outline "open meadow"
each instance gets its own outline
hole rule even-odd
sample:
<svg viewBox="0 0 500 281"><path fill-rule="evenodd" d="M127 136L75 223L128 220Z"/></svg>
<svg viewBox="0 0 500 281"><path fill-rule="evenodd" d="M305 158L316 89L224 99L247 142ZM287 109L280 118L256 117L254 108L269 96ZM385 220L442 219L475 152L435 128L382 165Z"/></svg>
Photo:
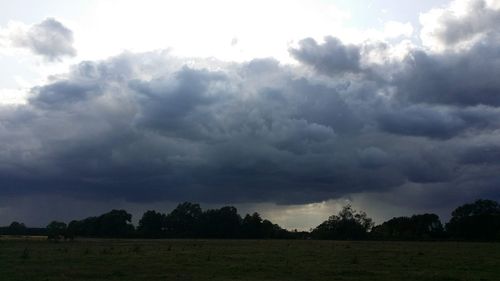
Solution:
<svg viewBox="0 0 500 281"><path fill-rule="evenodd" d="M500 243L430 242L355 242L333 241L277 240L111 240L99 239L57 243L38 239L10 239L2 238L0 242L0 280L10 281L103 280L284 280L385 280L440 280L478 280L500 280Z"/></svg>

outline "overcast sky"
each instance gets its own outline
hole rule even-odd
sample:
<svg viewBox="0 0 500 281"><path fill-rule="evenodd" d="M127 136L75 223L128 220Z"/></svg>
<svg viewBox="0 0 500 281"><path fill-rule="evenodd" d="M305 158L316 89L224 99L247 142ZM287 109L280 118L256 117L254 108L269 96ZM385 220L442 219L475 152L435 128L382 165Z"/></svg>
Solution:
<svg viewBox="0 0 500 281"><path fill-rule="evenodd" d="M0 1L0 225L16 220L35 226L45 226L52 218L65 221L96 215L114 208L126 208L138 218L148 208L168 212L180 201L200 202L205 209L234 204L242 213L257 211L283 227L305 229L315 226L349 202L368 213L379 223L394 216L436 211L445 222L455 206L480 198L500 200L500 1L473 0L447 1L116 1Z"/></svg>

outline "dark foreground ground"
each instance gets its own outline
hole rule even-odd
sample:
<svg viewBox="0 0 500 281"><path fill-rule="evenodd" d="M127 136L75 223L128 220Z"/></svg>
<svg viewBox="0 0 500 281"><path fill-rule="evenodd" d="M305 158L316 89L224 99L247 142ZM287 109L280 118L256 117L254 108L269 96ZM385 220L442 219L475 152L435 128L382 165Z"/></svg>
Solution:
<svg viewBox="0 0 500 281"><path fill-rule="evenodd" d="M500 280L500 243L468 243L446 242L427 243L417 242L349 242L327 241L279 241L267 240L259 241L215 240L81 240L56 243L36 239L16 240L0 238L0 281L73 280L246 280L383 280L447 280L488 280L495 281Z"/></svg>

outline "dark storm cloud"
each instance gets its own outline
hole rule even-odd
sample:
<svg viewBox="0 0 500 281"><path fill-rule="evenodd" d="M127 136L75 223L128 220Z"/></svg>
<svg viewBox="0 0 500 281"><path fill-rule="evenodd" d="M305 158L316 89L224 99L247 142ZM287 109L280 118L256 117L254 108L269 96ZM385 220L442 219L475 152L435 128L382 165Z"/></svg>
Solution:
<svg viewBox="0 0 500 281"><path fill-rule="evenodd" d="M408 157L408 155L400 156L403 158L401 162L402 164L401 168L405 173L409 182L426 184L429 183L450 182L455 175L454 172L455 164L449 159L447 159L447 155L437 149L427 149L429 150L420 151Z"/></svg>
<svg viewBox="0 0 500 281"><path fill-rule="evenodd" d="M419 107L409 107L399 110L395 110L388 113L382 113L378 119L381 129L388 132L398 134L416 136L424 136L434 138L449 138L454 136L467 127L465 122L456 116L425 106L421 106Z"/></svg>
<svg viewBox="0 0 500 281"><path fill-rule="evenodd" d="M374 44L370 42L364 43L359 46L345 46L336 39L328 38L323 44L318 44L312 39L308 39L300 44L299 48L290 50L291 54L299 61L311 67L319 73L334 76L339 74L356 72L368 74L360 79L365 81L356 81L356 77L349 81L351 84L373 81L378 83L378 90L388 86L394 86L397 92L397 99L413 103L438 104L464 106L485 105L500 106L500 82L498 78L500 74L500 42L492 38L487 38L468 49L460 52L440 53L427 53L421 50L412 50L400 64L367 65L361 69L360 64L360 50L368 51L374 48Z"/></svg>
<svg viewBox="0 0 500 281"><path fill-rule="evenodd" d="M379 148L377 147L368 147L363 149L358 152L358 156L361 167L372 169L374 169L382 167L388 165L391 160L387 153Z"/></svg>
<svg viewBox="0 0 500 281"><path fill-rule="evenodd" d="M33 90L33 95L28 104L6 114L5 124L13 124L9 129L1 130L3 137L23 140L3 148L3 163L12 163L10 169L18 170L17 175L8 177L9 192L21 194L53 192L77 197L122 198L133 201L170 200L178 201L187 199L214 202L249 202L272 201L284 203L313 202L355 191L363 191L370 183L370 188L384 189L401 184L406 176L387 167L378 170L361 168L356 158L359 147L349 142L352 134L356 139L363 127L362 119L342 96L346 90L310 81L302 77L296 77L292 70L270 59L254 61L239 65L227 65L221 70L190 68L184 65L176 66L175 58L153 53L138 55L129 54L99 63L85 62L77 66L65 77ZM154 60L155 65L147 65Z"/></svg>
<svg viewBox="0 0 500 281"><path fill-rule="evenodd" d="M73 45L73 32L55 19L51 18L47 18L42 22L31 27L26 33L20 34L15 34L12 39L14 44L19 47L27 48L34 53L44 57L50 61L56 61L61 59L66 56L71 57L76 56L76 51Z"/></svg>
<svg viewBox="0 0 500 281"><path fill-rule="evenodd" d="M450 107L423 105L413 105L408 107L394 108L380 113L377 118L379 128L384 131L389 133L412 136L419 136L438 139L449 139L461 135L471 134L483 131L498 129L500 114L500 110L493 107L485 106L478 106L462 108L454 106Z"/></svg>
<svg viewBox="0 0 500 281"><path fill-rule="evenodd" d="M415 51L405 60L403 70L395 78L393 82L398 88L399 94L413 102L421 103L448 104L462 106L483 105L500 106L500 100L500 81L498 77L500 73L500 45L495 42L486 41L477 44L467 51L455 53L433 54L427 54L422 51Z"/></svg>
<svg viewBox="0 0 500 281"><path fill-rule="evenodd" d="M33 89L27 104L14 107L3 106L0 110L0 185L0 195L10 197L36 194L70 196L77 199L108 200L117 199L138 202L189 200L216 203L276 202L282 204L315 202L357 194L372 194L408 191L407 197L429 199L434 194L440 197L426 206L446 202L443 194L459 191L461 200L468 195L500 198L493 187L500 182L498 174L498 133L500 126L500 45L490 36L468 48L446 53L427 52L413 47L402 60L388 59L376 62L370 61L373 52L388 52L391 47L385 43L349 45L329 36L322 44L307 38L289 52L302 64L297 66L283 65L273 59L258 59L243 63L226 63L213 60L175 58L167 53L125 54L99 62L81 62L65 75Z"/></svg>
<svg viewBox="0 0 500 281"><path fill-rule="evenodd" d="M495 128L496 124L489 119L498 115L495 108L483 106L470 108L405 105L398 99L389 99L374 94L374 83L357 80L345 85L345 80L323 82L297 75L294 70L271 59L261 59L242 64L223 64L215 70L185 66L171 56L157 53L127 54L101 62L84 62L76 66L67 76L35 89L27 105L3 110L2 138L9 141L1 150L4 195L50 193L81 198L121 198L136 202L162 200L194 200L204 202L262 202L297 203L314 202L354 193L387 191L409 182L424 184L451 182L455 175L454 149L446 149L437 154L435 139L453 142L456 135L465 135L470 129L482 133Z"/></svg>
<svg viewBox="0 0 500 281"><path fill-rule="evenodd" d="M81 83L69 81L61 81L45 86L38 88L34 88L33 91L36 92L36 97L30 101L40 107L46 107L63 106L67 104L71 104L76 102L85 101L91 93L95 93L98 89L95 84L91 84Z"/></svg>
<svg viewBox="0 0 500 281"><path fill-rule="evenodd" d="M164 77L149 81L145 81L135 80L130 82L128 86L137 93L137 100L140 106L141 111L137 118L137 124L159 130L166 134L182 134L180 131L187 133L187 131L193 129L192 134L197 134L197 128L193 128L193 122L204 120L204 118L211 118L210 106L223 98L225 94L224 89L217 89L217 83L224 84L226 78L224 74L205 70L197 70L184 67L170 77Z"/></svg>
<svg viewBox="0 0 500 281"><path fill-rule="evenodd" d="M500 165L500 145L496 144L481 144L466 148L463 152L461 156L461 162L465 164L488 165Z"/></svg>
<svg viewBox="0 0 500 281"><path fill-rule="evenodd" d="M358 46L352 45L344 45L339 39L332 37L325 37L323 44L318 44L314 39L310 38L304 39L299 42L299 48L290 50L291 55L296 59L301 62L312 67L319 72L324 74L331 75L346 73L356 73L360 71L360 50Z"/></svg>

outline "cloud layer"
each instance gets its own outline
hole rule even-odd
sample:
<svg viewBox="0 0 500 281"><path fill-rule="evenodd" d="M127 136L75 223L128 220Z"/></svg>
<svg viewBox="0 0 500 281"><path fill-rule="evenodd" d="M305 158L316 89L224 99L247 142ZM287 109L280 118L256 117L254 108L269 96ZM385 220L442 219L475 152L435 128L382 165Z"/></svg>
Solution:
<svg viewBox="0 0 500 281"><path fill-rule="evenodd" d="M350 196L354 194L398 194L397 198L387 199L422 206L454 206L456 202L478 197L499 198L500 104L500 45L491 19L477 26L482 39L466 47L460 46L448 52L439 52L410 45L401 52L399 46L381 42L366 42L358 45L346 44L334 37L326 37L322 43L308 37L289 52L300 65L284 65L271 58L257 59L244 63L230 63L209 59L181 59L164 52L127 53L102 61L86 61L74 66L70 72L34 89L26 105L0 107L0 124L0 196L10 197L53 194L81 199L106 200L117 198L135 202L174 201L188 200L211 203L254 203L303 204ZM450 20L446 10L437 19L441 24L440 42L452 48L457 42L471 37L445 34L477 18L476 11ZM485 13L495 15L498 11L480 1L474 1ZM63 43L59 54L71 54ZM46 53L49 58L58 56Z"/></svg>

